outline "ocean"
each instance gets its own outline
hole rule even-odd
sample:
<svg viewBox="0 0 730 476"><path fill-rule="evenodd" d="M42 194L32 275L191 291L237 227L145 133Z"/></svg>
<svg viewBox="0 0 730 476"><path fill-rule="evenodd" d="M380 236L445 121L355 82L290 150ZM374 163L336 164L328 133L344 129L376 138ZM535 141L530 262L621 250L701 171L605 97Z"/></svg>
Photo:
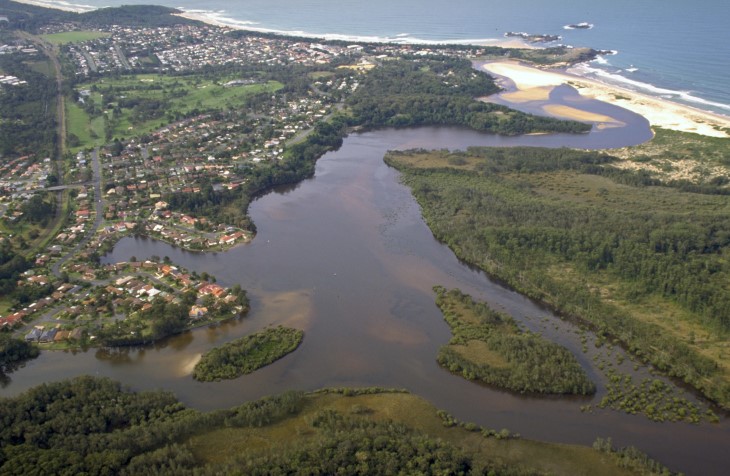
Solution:
<svg viewBox="0 0 730 476"><path fill-rule="evenodd" d="M77 4L90 8L128 4L158 4L203 14L231 25L277 32L361 41L391 41L408 43L439 42L469 43L502 38L507 31L561 35L560 43L575 46L585 46L615 52L571 71L624 87L730 116L730 30L727 26L730 15L724 0L641 0L616 0L599 2L582 0L513 0L507 1L475 0L210 0L203 2L188 0L80 0ZM565 29L566 24L591 23L588 29ZM74 5L74 2L49 2L55 4Z"/></svg>

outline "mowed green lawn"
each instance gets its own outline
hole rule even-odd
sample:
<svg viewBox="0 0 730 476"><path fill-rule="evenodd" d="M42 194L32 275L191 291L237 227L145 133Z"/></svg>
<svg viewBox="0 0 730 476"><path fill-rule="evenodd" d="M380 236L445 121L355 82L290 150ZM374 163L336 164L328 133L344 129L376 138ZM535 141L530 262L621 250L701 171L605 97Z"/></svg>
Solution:
<svg viewBox="0 0 730 476"><path fill-rule="evenodd" d="M53 34L41 35L42 38L50 43L58 45L72 43L78 43L95 39L108 37L112 35L108 34L110 33L94 31L72 31L68 32L58 33Z"/></svg>
<svg viewBox="0 0 730 476"><path fill-rule="evenodd" d="M149 74L124 76L120 78L105 78L95 82L79 85L76 90L90 90L97 85L86 100L93 102L98 112L91 117L80 104L69 100L67 125L69 134L75 134L80 140L80 148L103 144L106 133L105 127L113 127L111 136L115 138L125 138L149 133L196 109L202 112L245 107L248 97L262 92L272 93L282 88L283 84L276 81L246 85L224 86L227 81L239 78L229 78L215 81L195 76L184 77ZM140 122L137 118L135 109L124 107L115 111L112 106L135 100L146 101L161 101L164 106L164 115ZM101 111L101 106L105 95L113 94L111 108ZM110 119L105 122L104 115Z"/></svg>
<svg viewBox="0 0 730 476"><path fill-rule="evenodd" d="M73 153L86 147L98 146L104 144L104 124L103 117L100 116L92 118L78 104L67 99L66 104L66 111L67 131L69 135L74 133L79 139L81 145L68 147Z"/></svg>

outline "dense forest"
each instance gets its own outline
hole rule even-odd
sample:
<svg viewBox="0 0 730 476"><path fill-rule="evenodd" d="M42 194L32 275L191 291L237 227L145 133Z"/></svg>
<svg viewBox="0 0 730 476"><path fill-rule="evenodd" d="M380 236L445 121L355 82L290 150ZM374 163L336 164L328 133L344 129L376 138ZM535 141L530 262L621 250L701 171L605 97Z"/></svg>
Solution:
<svg viewBox="0 0 730 476"><path fill-rule="evenodd" d="M524 294L545 301L564 314L584 319L605 335L620 339L636 356L702 390L709 397L726 407L730 406L730 379L722 366L722 351L715 361L694 345L694 331L688 335L674 331L679 322L705 330L709 346L712 335L726 336L730 329L730 295L727 291L730 268L724 256L730 245L730 215L720 186L707 185L709 194L687 193L679 183L664 184L645 173L622 170L610 165L615 159L596 152L519 148L474 148L465 153L434 152L390 153L385 160L402 171L405 182L411 187L435 236L449 245L458 256L500 278ZM660 303L660 315L647 317L646 302Z"/></svg>
<svg viewBox="0 0 730 476"><path fill-rule="evenodd" d="M31 264L25 257L14 250L10 240L3 238L0 242L0 295L7 295L12 293L17 287L17 282L21 273L29 268Z"/></svg>
<svg viewBox="0 0 730 476"><path fill-rule="evenodd" d="M465 59L445 57L436 59L410 58L386 62L369 72L361 86L347 101L354 117L353 124L369 128L392 126L396 127L430 125L461 125L477 130L506 135L515 135L533 132L586 132L590 130L590 125L573 121L565 121L521 113L502 106L476 101L475 97L491 95L499 90L490 76L473 68L471 62Z"/></svg>
<svg viewBox="0 0 730 476"><path fill-rule="evenodd" d="M294 391L206 414L185 407L168 392L133 392L108 379L81 377L71 380L40 385L19 396L0 400L0 474L29 476L54 474L127 475L306 474L494 474L517 475L542 473L539 468L550 467L553 474L665 474L667 470L633 448L617 452L608 440L597 441L596 448L554 445L517 439L505 440L472 424L454 425L426 402L409 394L373 389L326 391L309 394Z"/></svg>
<svg viewBox="0 0 730 476"><path fill-rule="evenodd" d="M17 55L0 55L0 71L24 79L28 84L10 87L3 87L0 96L0 155L31 155L37 158L52 156L55 150L56 134L56 85L54 79L33 69L32 64ZM39 53L37 61L46 61Z"/></svg>
<svg viewBox="0 0 730 476"><path fill-rule="evenodd" d="M18 3L8 0L0 0L0 15L7 16L11 28L34 32L40 27L55 22L74 22L91 27L98 26L116 25L142 27L166 26L176 24L200 24L200 22L172 15L181 11L166 7L151 5L127 5L119 7L107 7L83 13L78 13Z"/></svg>
<svg viewBox="0 0 730 476"><path fill-rule="evenodd" d="M268 328L262 331L241 338L210 350L206 352L195 366L193 376L196 380L205 381L213 381L223 379L231 379L247 374L272 363L297 349L303 338L303 331L279 326L274 328Z"/></svg>
<svg viewBox="0 0 730 476"><path fill-rule="evenodd" d="M440 365L471 380L475 380L522 393L561 394L594 394L596 389L572 354L565 348L542 338L536 334L521 331L514 320L508 315L494 311L484 303L476 302L469 296L456 289L448 290L438 286L434 289L437 295L436 303L450 327L453 337L448 344L441 347L437 359Z"/></svg>

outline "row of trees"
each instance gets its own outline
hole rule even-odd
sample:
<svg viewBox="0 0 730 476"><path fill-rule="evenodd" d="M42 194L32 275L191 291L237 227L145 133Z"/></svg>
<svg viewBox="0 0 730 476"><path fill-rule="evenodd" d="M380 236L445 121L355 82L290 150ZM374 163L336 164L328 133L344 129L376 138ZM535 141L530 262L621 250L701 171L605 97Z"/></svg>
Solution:
<svg viewBox="0 0 730 476"><path fill-rule="evenodd" d="M12 293L17 287L17 283L21 274L31 266L31 262L13 248L11 241L7 239L0 240L0 295L7 295Z"/></svg>

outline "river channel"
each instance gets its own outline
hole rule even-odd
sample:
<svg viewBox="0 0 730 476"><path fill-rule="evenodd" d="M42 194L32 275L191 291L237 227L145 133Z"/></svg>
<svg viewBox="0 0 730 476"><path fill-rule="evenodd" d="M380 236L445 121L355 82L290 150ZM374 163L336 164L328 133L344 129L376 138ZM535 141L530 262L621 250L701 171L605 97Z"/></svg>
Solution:
<svg viewBox="0 0 730 476"><path fill-rule="evenodd" d="M651 132L638 115L623 137L625 144L598 134L501 137L455 128L391 129L350 135L339 150L325 154L317 163L315 176L292 187L275 190L256 200L249 210L259 232L252 242L222 253L190 253L151 239L124 237L104 260L110 262L164 255L190 270L212 274L224 285L239 283L249 292L253 307L246 318L209 328L197 329L144 348L109 351L93 349L83 352L47 352L9 376L12 380L1 392L10 396L43 382L86 374L112 377L136 389L170 389L184 404L203 410L224 408L288 389L310 390L331 386L377 386L407 388L460 419L496 429L507 428L525 437L570 443L592 444L596 437L611 436L617 445L635 445L674 469L691 474L721 474L729 462L730 426L725 418L718 424L654 423L645 418L606 410L582 413L579 406L599 401L606 388L594 361L597 348L583 354L577 329L531 301L493 281L482 273L460 262L447 247L433 238L410 191L399 182L398 172L385 165L382 159L387 150L419 147L461 149L474 145L523 145L597 148L643 142ZM457 287L518 319L524 325L570 348L600 387L596 398L539 398L514 395L466 381L439 368L435 360L438 348L449 340L450 332L434 302L433 286ZM219 383L199 383L191 378L192 367L206 349L278 323L305 330L305 338L299 350L251 375Z"/></svg>

